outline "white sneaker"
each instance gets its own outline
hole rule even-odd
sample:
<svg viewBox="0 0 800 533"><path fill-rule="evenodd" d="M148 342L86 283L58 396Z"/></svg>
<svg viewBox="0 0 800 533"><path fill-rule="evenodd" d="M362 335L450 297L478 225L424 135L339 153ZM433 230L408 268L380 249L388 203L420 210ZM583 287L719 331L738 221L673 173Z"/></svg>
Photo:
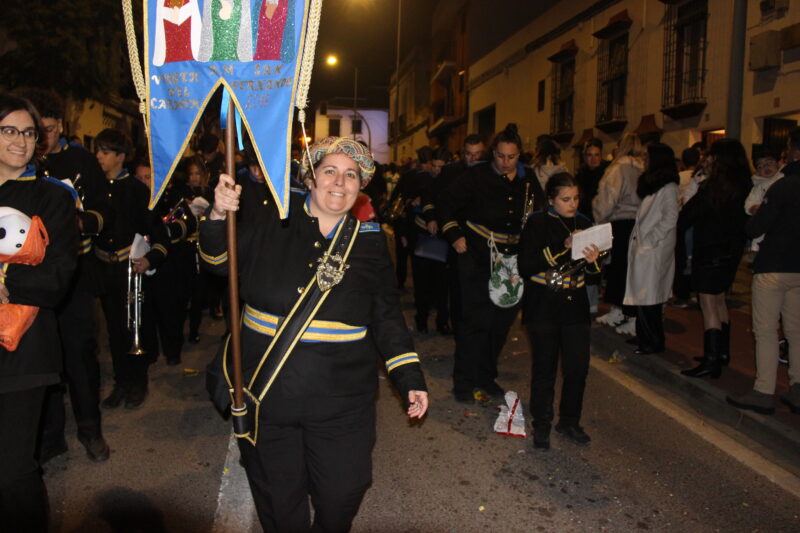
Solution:
<svg viewBox="0 0 800 533"><path fill-rule="evenodd" d="M634 316L633 318L629 318L622 324L615 328L615 330L618 334L632 336L636 336L636 319Z"/></svg>
<svg viewBox="0 0 800 533"><path fill-rule="evenodd" d="M612 307L610 311L605 314L595 318L595 322L613 327L620 325L625 319L625 317L621 309L617 307Z"/></svg>

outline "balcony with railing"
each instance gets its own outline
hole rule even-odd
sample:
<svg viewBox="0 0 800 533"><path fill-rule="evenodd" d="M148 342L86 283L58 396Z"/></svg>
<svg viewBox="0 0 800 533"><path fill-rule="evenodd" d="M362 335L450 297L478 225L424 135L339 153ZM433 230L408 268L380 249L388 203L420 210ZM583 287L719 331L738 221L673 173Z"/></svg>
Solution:
<svg viewBox="0 0 800 533"><path fill-rule="evenodd" d="M674 119L687 118L698 114L708 105L705 93L706 61L707 0L690 0L676 5L670 5L667 9L665 21L665 43L662 112Z"/></svg>

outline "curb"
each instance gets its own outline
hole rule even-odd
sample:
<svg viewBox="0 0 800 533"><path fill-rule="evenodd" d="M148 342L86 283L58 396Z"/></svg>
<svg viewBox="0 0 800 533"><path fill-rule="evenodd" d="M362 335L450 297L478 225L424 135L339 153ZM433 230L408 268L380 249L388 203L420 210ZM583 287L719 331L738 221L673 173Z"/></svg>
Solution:
<svg viewBox="0 0 800 533"><path fill-rule="evenodd" d="M607 361L616 354L621 367L630 374L644 381L658 384L677 396L698 412L698 415L713 422L724 425L746 436L766 448L774 460L800 477L800 432L770 416L762 415L749 411L741 410L727 403L726 398L727 392L716 386L710 381L682 376L678 367L656 355L638 356L633 354L634 348L626 343L624 339L610 328L593 324L591 332L592 355Z"/></svg>
<svg viewBox="0 0 800 533"><path fill-rule="evenodd" d="M244 469L239 464L239 452L237 440L231 432L225 463L221 477L214 522L211 529L212 533L224 533L235 532L244 533L258 531L258 522L252 497Z"/></svg>

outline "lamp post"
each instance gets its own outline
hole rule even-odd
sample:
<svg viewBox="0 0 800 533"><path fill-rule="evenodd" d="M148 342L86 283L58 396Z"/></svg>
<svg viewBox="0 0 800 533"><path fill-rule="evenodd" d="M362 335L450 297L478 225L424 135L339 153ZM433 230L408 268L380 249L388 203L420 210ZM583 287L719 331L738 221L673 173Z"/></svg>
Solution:
<svg viewBox="0 0 800 533"><path fill-rule="evenodd" d="M400 54L401 32L402 0L398 0L397 22L396 39L395 78L395 93L394 142L394 161L398 163L398 145L400 129L399 119L400 113L399 106L400 100L399 96L400 84Z"/></svg>
<svg viewBox="0 0 800 533"><path fill-rule="evenodd" d="M351 122L351 130L354 141L356 138L356 134L353 127L355 120L357 120L358 113L357 108L358 71L358 67L354 65L350 65L354 70L354 77L353 108L353 112ZM339 62L338 56L330 54L326 59L326 63L330 66L336 66Z"/></svg>

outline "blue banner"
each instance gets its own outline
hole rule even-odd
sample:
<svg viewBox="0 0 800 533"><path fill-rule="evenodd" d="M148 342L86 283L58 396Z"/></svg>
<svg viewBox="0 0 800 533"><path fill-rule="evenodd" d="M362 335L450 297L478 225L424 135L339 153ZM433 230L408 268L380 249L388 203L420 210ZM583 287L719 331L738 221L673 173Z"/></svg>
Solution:
<svg viewBox="0 0 800 533"><path fill-rule="evenodd" d="M291 130L296 82L299 76L305 31L308 0L145 0L145 75L147 88L150 158L153 171L150 206L152 210L165 189L210 98L221 85L227 90L251 137L255 152L282 218L287 216L288 208Z"/></svg>

